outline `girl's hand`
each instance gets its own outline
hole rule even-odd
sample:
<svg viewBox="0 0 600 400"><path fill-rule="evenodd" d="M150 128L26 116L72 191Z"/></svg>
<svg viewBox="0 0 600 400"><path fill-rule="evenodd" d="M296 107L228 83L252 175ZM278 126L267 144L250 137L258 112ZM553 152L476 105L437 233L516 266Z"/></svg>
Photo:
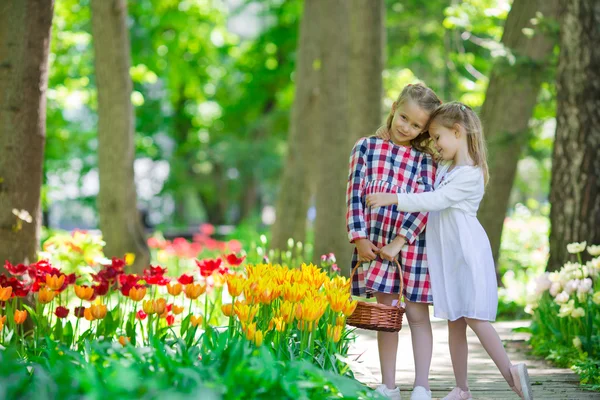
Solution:
<svg viewBox="0 0 600 400"><path fill-rule="evenodd" d="M372 243L369 239L363 239L359 239L354 242L357 248L358 256L359 261L370 261L374 260L379 252L379 248Z"/></svg>
<svg viewBox="0 0 600 400"><path fill-rule="evenodd" d="M399 236L391 242L383 247L380 251L379 255L384 259L389 261L393 261L397 257L405 243L405 239Z"/></svg>
<svg viewBox="0 0 600 400"><path fill-rule="evenodd" d="M397 203L397 195L388 193L377 193L371 194L366 196L366 203L368 207L380 207L385 206L392 205Z"/></svg>
<svg viewBox="0 0 600 400"><path fill-rule="evenodd" d="M377 137L384 140L390 140L391 138L389 134L388 130L386 126L381 126L376 132L375 134L376 136Z"/></svg>

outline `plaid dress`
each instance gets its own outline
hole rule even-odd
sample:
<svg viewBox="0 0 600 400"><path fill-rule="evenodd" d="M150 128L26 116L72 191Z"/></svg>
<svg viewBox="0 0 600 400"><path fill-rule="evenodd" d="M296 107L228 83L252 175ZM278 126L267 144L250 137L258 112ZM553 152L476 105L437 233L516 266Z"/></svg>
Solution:
<svg viewBox="0 0 600 400"><path fill-rule="evenodd" d="M351 242L361 238L367 238L379 248L391 242L397 235L406 237L406 243L399 255L399 262L403 269L404 295L406 300L414 302L431 303L430 280L426 260L424 231L427 218L427 213L407 213L398 211L396 205L371 209L365 206L365 195L380 192L397 193L413 193L432 191L435 178L435 166L431 157L410 147L401 146L375 137L369 137L358 140L351 153L347 193L347 212L346 216L348 235ZM399 293L399 277L396 264L378 257L373 261L363 263L354 276L352 284L352 294L362 296L371 297L374 292ZM356 264L359 256L355 247L352 259L352 269Z"/></svg>

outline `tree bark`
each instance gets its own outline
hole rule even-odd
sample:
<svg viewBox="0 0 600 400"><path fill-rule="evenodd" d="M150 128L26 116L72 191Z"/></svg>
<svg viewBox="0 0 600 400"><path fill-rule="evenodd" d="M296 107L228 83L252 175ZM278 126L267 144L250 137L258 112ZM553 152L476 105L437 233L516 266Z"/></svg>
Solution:
<svg viewBox="0 0 600 400"><path fill-rule="evenodd" d="M137 255L132 269L138 272L149 265L149 254L137 207L137 197L134 176L135 141L134 136L134 115L131 100L132 82L130 76L130 45L127 27L127 0L92 0L91 5L96 77L98 92L98 151L100 186L98 201L100 225L106 243L105 254L109 257L123 257L128 251Z"/></svg>
<svg viewBox="0 0 600 400"><path fill-rule="evenodd" d="M275 249L287 249L287 242L289 238L302 242L306 240L307 213L312 195L316 188L314 181L317 145L316 144L322 132L319 119L320 95L321 53L323 36L320 29L324 24L323 2L319 0L306 0L300 29L295 77L295 98L291 115L287 155L279 190L275 222L272 229L271 247Z"/></svg>
<svg viewBox="0 0 600 400"><path fill-rule="evenodd" d="M551 209L550 256L547 267L548 271L559 270L564 263L574 258L565 250L568 243L585 241L589 244L600 244L600 156L600 72L600 8L596 0L572 0L562 4L561 17L560 50L557 78L557 124L553 155L553 162L550 195Z"/></svg>
<svg viewBox="0 0 600 400"><path fill-rule="evenodd" d="M6 259L14 264L21 263L32 263L37 261L36 253L39 245L39 235L41 223L41 212L40 195L42 182L44 149L46 132L46 94L48 78L48 57L54 0L3 0L0 4L0 271ZM12 209L25 210L31 217L31 222L18 221ZM19 230L19 223L23 224Z"/></svg>
<svg viewBox="0 0 600 400"><path fill-rule="evenodd" d="M331 252L342 258L350 249L345 230L345 190L348 173L348 157L351 139L350 120L350 93L349 88L350 70L349 66L351 50L350 31L350 3L345 0L331 0L322 3L322 13L330 18L323 26L321 42L323 46L321 74L321 100L319 108L323 109L320 120L323 133L319 139L319 151L316 202L315 238L313 258L316 262L321 255Z"/></svg>
<svg viewBox="0 0 600 400"><path fill-rule="evenodd" d="M557 18L558 0L515 0L507 18L501 43L518 58L515 66L508 65L505 58L501 59L493 67L481 114L482 121L489 151L489 161L490 180L479 213L479 218L489 237L495 262L498 260L503 226L510 194L516 174L517 164L529 137L529 121L537 101L537 97L543 76L556 41L555 37L547 32L542 32L539 26L531 25L531 19L535 17L537 12L541 12L545 18ZM536 29L536 33L532 38L528 38L522 33L524 28Z"/></svg>

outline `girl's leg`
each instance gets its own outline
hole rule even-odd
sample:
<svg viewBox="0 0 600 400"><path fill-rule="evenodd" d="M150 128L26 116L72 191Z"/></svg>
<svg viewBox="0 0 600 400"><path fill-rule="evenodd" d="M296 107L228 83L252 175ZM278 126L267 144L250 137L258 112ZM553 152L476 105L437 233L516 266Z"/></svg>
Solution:
<svg viewBox="0 0 600 400"><path fill-rule="evenodd" d="M415 367L415 376L414 387L421 386L429 391L429 374L432 357L433 340L432 329L430 321L428 304L424 303L419 303L407 301L406 306L406 312L411 334Z"/></svg>
<svg viewBox="0 0 600 400"><path fill-rule="evenodd" d="M471 329L475 332L484 348L488 354L492 359L508 384L512 387L514 386L514 381L510 371L512 365L505 350L500 338L492 325L489 321L480 320L469 318L465 318L466 322Z"/></svg>
<svg viewBox="0 0 600 400"><path fill-rule="evenodd" d="M457 387L466 392L469 392L467 374L468 353L467 334L466 336L467 323L463 317L454 321L448 321L448 326L449 348Z"/></svg>
<svg viewBox="0 0 600 400"><path fill-rule="evenodd" d="M395 380L396 374L396 362L399 336L397 332L383 332L377 331L377 337L380 363L382 378L382 383L389 389L396 389L396 384ZM398 295L378 292L374 293L378 303L382 304L391 305L393 301L398 299Z"/></svg>

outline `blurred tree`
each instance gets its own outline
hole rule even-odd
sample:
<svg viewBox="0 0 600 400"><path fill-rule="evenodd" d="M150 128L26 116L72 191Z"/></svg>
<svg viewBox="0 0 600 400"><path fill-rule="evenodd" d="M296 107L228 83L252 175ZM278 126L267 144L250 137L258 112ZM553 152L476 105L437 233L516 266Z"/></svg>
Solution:
<svg viewBox="0 0 600 400"><path fill-rule="evenodd" d="M517 169L517 164L531 136L530 121L537 101L539 90L552 55L552 51L556 43L553 27L553 20L557 17L558 0L515 0L506 21L501 43L504 47L505 55L497 59L492 70L481 113L488 150L488 160L490 172L490 181L478 215L489 237L495 261L498 259L502 230L510 195Z"/></svg>
<svg viewBox="0 0 600 400"><path fill-rule="evenodd" d="M554 147L550 196L551 208L550 256L546 270L552 271L560 269L564 263L572 259L566 248L568 243L585 241L589 244L600 244L600 156L600 74L600 9L596 0L573 0L561 4L560 52L557 75L557 123Z"/></svg>
<svg viewBox="0 0 600 400"><path fill-rule="evenodd" d="M315 177L318 147L317 143L322 134L320 120L320 84L322 40L321 29L324 22L321 18L325 15L321 9L323 2L318 0L306 0L300 26L295 77L295 96L291 114L287 153L277 200L276 220L272 228L271 246L276 249L287 249L288 237L300 242L306 242L307 211L315 188Z"/></svg>
<svg viewBox="0 0 600 400"><path fill-rule="evenodd" d="M0 3L0 262L7 260L13 263L32 263L37 261L36 253L39 245L41 219L40 196L42 181L42 169L46 131L46 92L48 80L48 57L54 1L7 0ZM13 209L19 210L18 215L13 214Z"/></svg>
<svg viewBox="0 0 600 400"><path fill-rule="evenodd" d="M100 183L98 206L100 225L106 245L104 251L107 257L122 257L128 252L136 254L133 269L139 273L149 265L150 257L137 206L137 198L133 164L135 155L134 138L134 115L131 101L132 83L130 75L130 47L127 26L127 0L91 0L93 41L95 54L95 70L98 88L98 164Z"/></svg>

